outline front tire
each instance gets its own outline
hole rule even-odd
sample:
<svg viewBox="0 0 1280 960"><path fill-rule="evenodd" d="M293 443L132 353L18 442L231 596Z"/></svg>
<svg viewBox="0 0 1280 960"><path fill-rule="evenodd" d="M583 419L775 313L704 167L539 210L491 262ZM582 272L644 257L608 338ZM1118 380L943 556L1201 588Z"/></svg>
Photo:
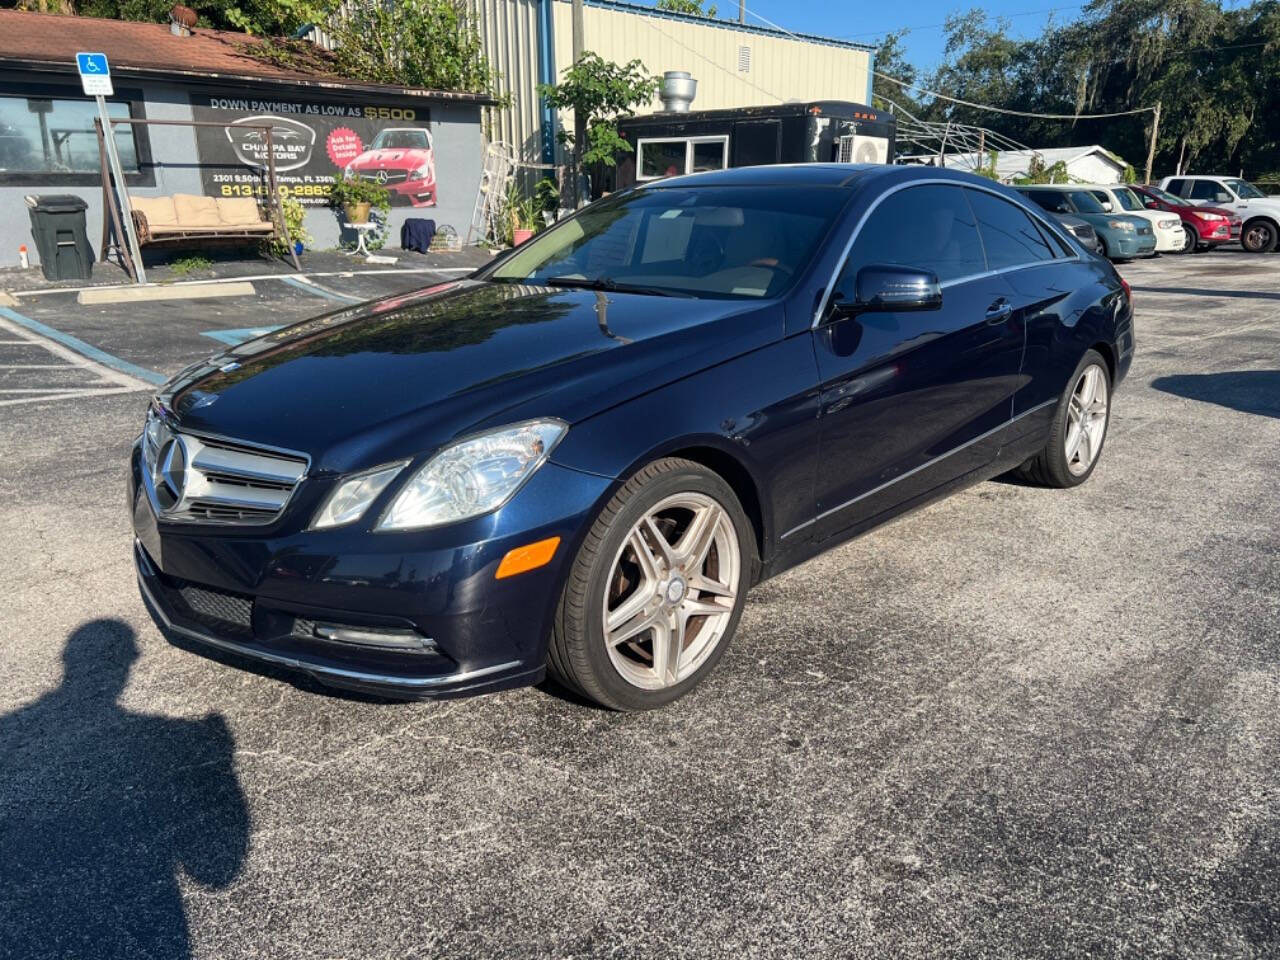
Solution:
<svg viewBox="0 0 1280 960"><path fill-rule="evenodd" d="M1244 250L1251 253L1268 253L1276 247L1278 237L1276 226L1269 221L1261 219L1256 219L1245 224L1241 233L1241 244Z"/></svg>
<svg viewBox="0 0 1280 960"><path fill-rule="evenodd" d="M1197 230L1189 224L1184 224L1183 228L1185 236L1185 242L1183 247L1180 252L1184 254L1191 254L1197 251L1200 240Z"/></svg>
<svg viewBox="0 0 1280 960"><path fill-rule="evenodd" d="M629 479L597 516L573 563L558 606L549 647L548 667L555 680L606 707L626 712L661 707L690 691L715 667L736 629L755 562L755 541L750 524L733 490L721 477L696 462L667 457L649 464Z"/></svg>
<svg viewBox="0 0 1280 960"><path fill-rule="evenodd" d="M1021 479L1043 486L1062 488L1078 486L1088 480L1101 457L1109 423L1111 388L1110 373L1104 358L1092 349L1087 351L1070 379L1060 400L1045 449L1014 471Z"/></svg>

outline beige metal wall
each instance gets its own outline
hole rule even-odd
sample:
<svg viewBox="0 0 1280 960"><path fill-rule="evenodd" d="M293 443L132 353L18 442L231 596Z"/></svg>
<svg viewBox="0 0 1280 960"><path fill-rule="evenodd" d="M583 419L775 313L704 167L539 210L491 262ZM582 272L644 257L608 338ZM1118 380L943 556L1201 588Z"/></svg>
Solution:
<svg viewBox="0 0 1280 960"><path fill-rule="evenodd" d="M791 100L833 99L869 103L869 51L738 28L737 23L714 20L690 21L626 9L587 5L584 10L584 48L621 64L638 57L656 75L668 70L686 70L698 81L694 110L774 104ZM553 4L556 69L571 63L571 2L559 0ZM742 47L748 48L749 65L739 62Z"/></svg>
<svg viewBox="0 0 1280 960"><path fill-rule="evenodd" d="M485 109L486 134L490 141L501 141L513 147L517 160L527 163L541 162L541 129L539 101L536 91L538 80L538 0L468 0L468 4L478 21L485 52L491 66L500 76L499 93L509 95L511 106Z"/></svg>

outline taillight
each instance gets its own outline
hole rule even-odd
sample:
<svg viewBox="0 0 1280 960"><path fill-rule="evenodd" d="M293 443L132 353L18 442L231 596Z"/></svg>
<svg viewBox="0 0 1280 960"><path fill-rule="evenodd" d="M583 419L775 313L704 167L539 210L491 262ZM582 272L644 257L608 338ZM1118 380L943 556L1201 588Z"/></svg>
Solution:
<svg viewBox="0 0 1280 960"><path fill-rule="evenodd" d="M1132 302L1132 291L1130 283L1121 276L1120 282L1124 291L1126 300L1131 306Z"/></svg>

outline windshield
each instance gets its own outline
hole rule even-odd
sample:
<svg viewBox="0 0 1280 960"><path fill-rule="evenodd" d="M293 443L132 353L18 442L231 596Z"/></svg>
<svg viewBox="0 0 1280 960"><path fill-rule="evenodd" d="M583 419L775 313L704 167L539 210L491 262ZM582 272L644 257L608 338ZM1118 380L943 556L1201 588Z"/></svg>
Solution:
<svg viewBox="0 0 1280 960"><path fill-rule="evenodd" d="M379 132L370 146L371 150L384 149L424 149L430 146L427 132L423 130L384 130Z"/></svg>
<svg viewBox="0 0 1280 960"><path fill-rule="evenodd" d="M1182 199L1158 187L1147 187L1145 192L1170 205L1179 206L1185 202Z"/></svg>
<svg viewBox="0 0 1280 960"><path fill-rule="evenodd" d="M481 277L491 281L584 287L703 298L759 298L776 296L785 291L808 262L843 205L847 195L830 189L773 186L761 187L646 188L606 199L528 242Z"/></svg>
<svg viewBox="0 0 1280 960"><path fill-rule="evenodd" d="M1090 191L1083 190L1071 191L1069 194L1078 212L1089 214L1101 214L1105 212L1102 206Z"/></svg>
<svg viewBox="0 0 1280 960"><path fill-rule="evenodd" d="M1239 179L1228 179L1224 181L1229 188L1241 199L1260 199L1265 198L1265 194L1252 184Z"/></svg>
<svg viewBox="0 0 1280 960"><path fill-rule="evenodd" d="M1144 211L1145 208L1137 196L1130 190L1126 188L1115 188L1112 192L1119 204L1124 210L1131 211Z"/></svg>

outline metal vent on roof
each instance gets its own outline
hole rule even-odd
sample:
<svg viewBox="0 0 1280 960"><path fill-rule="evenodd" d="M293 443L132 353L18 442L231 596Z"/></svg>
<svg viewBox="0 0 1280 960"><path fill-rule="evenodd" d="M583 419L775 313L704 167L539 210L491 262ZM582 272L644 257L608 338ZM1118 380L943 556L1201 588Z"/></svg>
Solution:
<svg viewBox="0 0 1280 960"><path fill-rule="evenodd" d="M745 73L749 73L751 65L751 47L746 45L738 47L738 72Z"/></svg>

